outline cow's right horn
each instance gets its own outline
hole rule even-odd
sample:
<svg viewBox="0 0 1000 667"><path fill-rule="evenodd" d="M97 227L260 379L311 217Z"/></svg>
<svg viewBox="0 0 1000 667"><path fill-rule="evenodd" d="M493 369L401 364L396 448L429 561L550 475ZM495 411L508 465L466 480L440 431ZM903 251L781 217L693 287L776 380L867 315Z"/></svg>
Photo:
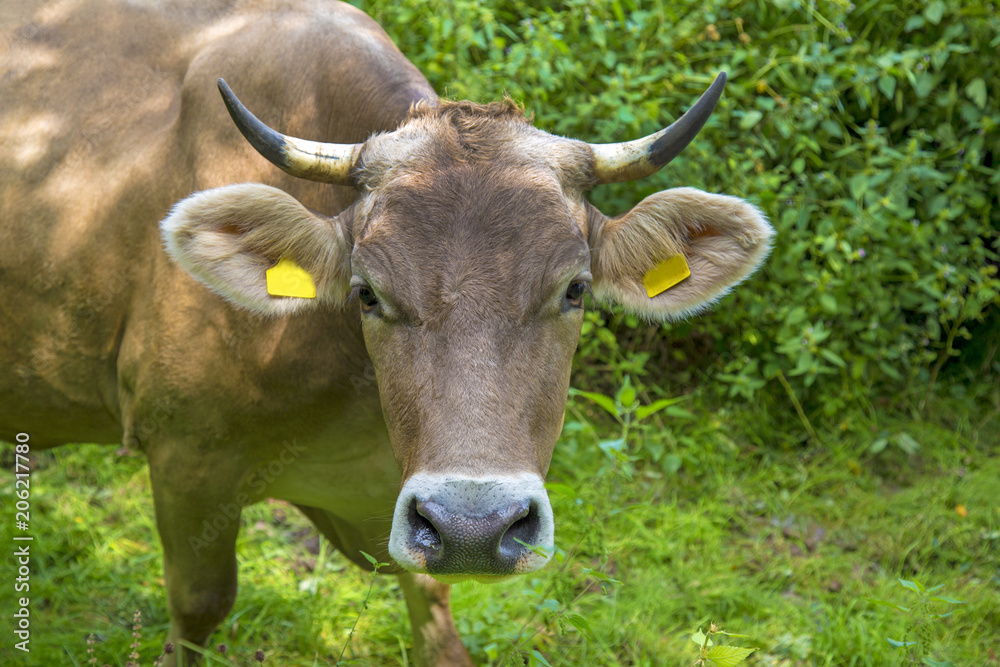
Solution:
<svg viewBox="0 0 1000 667"><path fill-rule="evenodd" d="M291 175L315 181L340 185L353 185L351 172L364 144L339 144L310 141L286 136L270 128L250 113L234 94L226 82L220 78L218 86L230 115L239 130L252 146L269 161Z"/></svg>
<svg viewBox="0 0 1000 667"><path fill-rule="evenodd" d="M628 142L609 144L590 144L594 154L594 175L598 183L610 183L630 181L646 177L657 171L682 151L694 138L712 113L722 93L727 78L724 72L719 74L715 80L692 107L667 128L646 137Z"/></svg>

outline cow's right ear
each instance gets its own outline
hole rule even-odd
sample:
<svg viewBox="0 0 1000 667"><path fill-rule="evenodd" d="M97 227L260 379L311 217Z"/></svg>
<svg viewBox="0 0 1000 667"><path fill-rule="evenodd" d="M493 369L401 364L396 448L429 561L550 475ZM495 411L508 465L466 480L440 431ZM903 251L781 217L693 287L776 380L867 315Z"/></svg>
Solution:
<svg viewBox="0 0 1000 667"><path fill-rule="evenodd" d="M288 194L276 188L258 184L240 184L199 192L178 203L160 225L169 256L193 276L234 304L261 314L279 316L323 304L341 305L349 293L351 247L346 236L352 209L334 218L327 218L310 211ZM275 267L280 260L290 260L310 276L315 286L315 298L275 295L268 291L267 271ZM299 271L293 278L308 285L309 280Z"/></svg>

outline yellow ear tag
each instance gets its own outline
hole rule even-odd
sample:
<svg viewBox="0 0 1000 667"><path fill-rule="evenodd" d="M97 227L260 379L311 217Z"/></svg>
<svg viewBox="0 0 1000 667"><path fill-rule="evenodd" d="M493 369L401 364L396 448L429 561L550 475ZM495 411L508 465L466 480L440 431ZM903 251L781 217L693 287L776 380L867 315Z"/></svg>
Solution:
<svg viewBox="0 0 1000 667"><path fill-rule="evenodd" d="M305 298L316 298L316 287L311 275L292 260L287 258L281 258L275 266L266 271L267 292L273 296L281 296Z"/></svg>
<svg viewBox="0 0 1000 667"><path fill-rule="evenodd" d="M689 277L691 273L685 257L682 253L661 261L644 275L643 281L650 299L654 297L676 285Z"/></svg>

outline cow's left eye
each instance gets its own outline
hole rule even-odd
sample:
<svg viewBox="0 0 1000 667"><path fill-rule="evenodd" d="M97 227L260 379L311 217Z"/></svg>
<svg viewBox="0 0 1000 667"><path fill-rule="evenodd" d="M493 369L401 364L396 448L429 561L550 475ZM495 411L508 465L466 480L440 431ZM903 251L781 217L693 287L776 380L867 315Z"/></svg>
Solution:
<svg viewBox="0 0 1000 667"><path fill-rule="evenodd" d="M570 284L566 293L566 305L571 308L582 308L583 304L583 296L589 289L589 283L582 280L577 280Z"/></svg>

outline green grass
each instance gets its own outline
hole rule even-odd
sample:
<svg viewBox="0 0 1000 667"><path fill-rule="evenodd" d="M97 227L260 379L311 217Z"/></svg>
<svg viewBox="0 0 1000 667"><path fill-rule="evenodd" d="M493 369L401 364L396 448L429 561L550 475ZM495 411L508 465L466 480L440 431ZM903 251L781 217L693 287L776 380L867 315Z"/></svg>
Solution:
<svg viewBox="0 0 1000 667"><path fill-rule="evenodd" d="M557 523L558 561L530 577L494 586L467 584L454 587L455 622L475 659L482 664L542 664L532 650L552 665L690 665L698 655L689 635L712 622L751 637L740 644L759 648L746 665L902 665L905 655L885 640L904 636L907 620L901 612L868 603L869 598L911 603L897 577L944 585L942 594L965 601L960 613L932 624L933 658L957 665L990 665L1000 630L1000 445L994 403L951 399L932 405L929 418L859 411L831 430L817 426L822 443L781 444L802 428L791 406L771 406L778 418L767 419L751 405L713 406L698 398L686 404L694 418L669 418L632 434L629 460L612 462L597 445L616 432L581 399L572 399L565 432L554 459L549 481L566 485L551 492ZM142 665L154 663L167 627L160 556L143 458L85 444L40 453L32 478L32 653L24 656L6 640L0 648L2 664L57 665L87 664L87 635L95 633L98 664L124 665L130 650L133 612L142 611ZM362 614L347 657L372 665L406 665L411 640L403 602L393 577L378 577L367 610L360 609L371 578L319 543L295 509L275 501L247 509L239 546L241 588L233 612L211 641L226 644L239 664L252 664L253 651L263 648L271 665L334 665L355 620ZM880 433L907 433L921 448L912 454L893 444L875 455L870 448ZM784 424L788 437L756 431L761 424ZM13 506L11 476L4 473L4 509ZM0 541L10 544L11 515L0 520ZM13 609L12 587L4 586L0 609ZM675 473L671 453L683 462Z"/></svg>

